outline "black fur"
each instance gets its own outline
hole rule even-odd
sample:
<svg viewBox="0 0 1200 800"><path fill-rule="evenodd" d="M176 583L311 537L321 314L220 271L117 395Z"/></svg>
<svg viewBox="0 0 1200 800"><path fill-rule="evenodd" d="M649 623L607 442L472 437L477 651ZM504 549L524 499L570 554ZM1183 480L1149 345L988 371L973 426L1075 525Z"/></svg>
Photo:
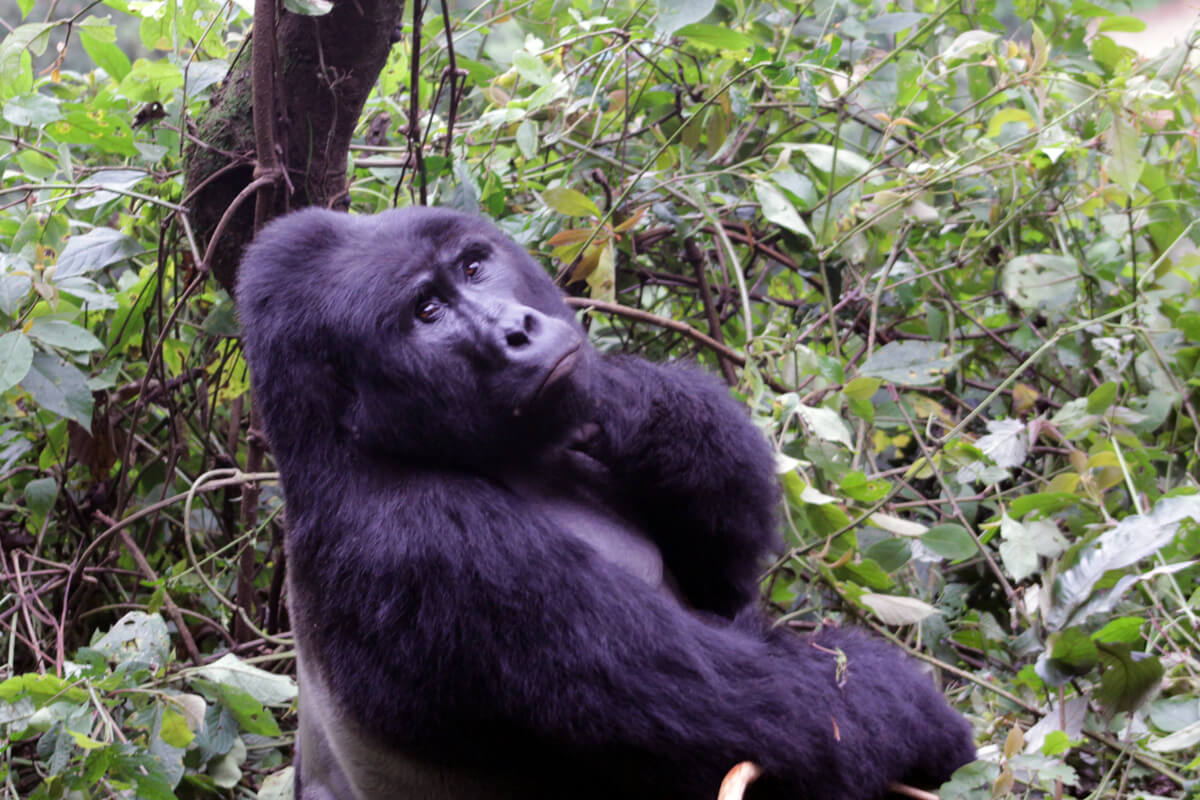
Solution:
<svg viewBox="0 0 1200 800"><path fill-rule="evenodd" d="M485 777L504 796L528 798L711 798L729 767L751 759L767 770L754 795L812 800L881 797L890 779L934 787L974 755L969 726L899 651L857 632L829 630L807 640L767 626L755 608L756 576L775 539L776 486L770 449L721 385L697 370L598 355L584 342L573 370L538 393L536 387L562 353L584 336L543 270L488 222L445 210L407 209L365 218L309 209L272 223L251 246L241 270L237 299L256 397L288 497L290 600L301 654L324 675L338 706L386 747L425 764ZM542 502L515 488L514 475L557 486L583 504L611 510L658 546L675 593L650 585L559 525ZM416 318L422 286L447 313L427 325ZM460 314L456 303L470 296L486 299Z"/></svg>

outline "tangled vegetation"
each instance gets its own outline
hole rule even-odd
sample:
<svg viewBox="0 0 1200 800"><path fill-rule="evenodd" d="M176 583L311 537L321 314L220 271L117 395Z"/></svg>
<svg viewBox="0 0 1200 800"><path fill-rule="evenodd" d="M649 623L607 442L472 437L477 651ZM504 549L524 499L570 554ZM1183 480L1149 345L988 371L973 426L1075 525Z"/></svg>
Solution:
<svg viewBox="0 0 1200 800"><path fill-rule="evenodd" d="M360 213L423 202L486 213L543 260L580 309L598 348L700 361L725 378L778 450L786 550L763 576L764 594L783 623L806 629L830 620L871 626L936 667L949 697L974 723L981 756L941 789L941 797L1192 797L1200 761L1200 418L1200 207L1198 34L1146 61L1108 35L1142 26L1103 0L853 2L849 0L500 0L452 9L416 3L419 25L402 28L355 131L348 162L348 206ZM283 505L254 421L233 307L190 223L185 163L209 146L194 131L245 47L253 8L242 0L100 0L61 10L18 0L0 40L0 789L5 798L289 797L295 685L284 592ZM325 14L329 0L285 0L286 13Z"/></svg>

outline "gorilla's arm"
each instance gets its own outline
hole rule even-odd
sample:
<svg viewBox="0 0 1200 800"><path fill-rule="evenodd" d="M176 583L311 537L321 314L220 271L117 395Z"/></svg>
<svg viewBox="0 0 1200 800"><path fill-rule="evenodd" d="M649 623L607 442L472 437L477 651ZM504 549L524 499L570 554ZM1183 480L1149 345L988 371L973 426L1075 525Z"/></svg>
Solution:
<svg viewBox="0 0 1200 800"><path fill-rule="evenodd" d="M423 474L409 478L388 498L362 495L346 482L339 517L313 526L301 519L292 534L325 541L290 567L313 617L304 624L337 695L353 715L386 738L424 757L450 764L507 765L529 776L546 770L585 787L641 787L635 797L711 798L724 772L740 760L753 759L768 772L760 796L842 800L880 797L889 779L936 784L972 755L966 722L951 711L932 685L889 646L849 632L828 632L806 641L785 632L701 621L664 595L605 560L502 489L480 480Z"/></svg>
<svg viewBox="0 0 1200 800"><path fill-rule="evenodd" d="M632 357L611 357L600 360L594 391L602 430L596 456L609 467L622 492L631 497L688 601L695 607L731 617L757 596L756 579L765 553L775 545L775 510L779 499L773 456L761 432L754 428L743 409L713 377L698 370L651 363Z"/></svg>

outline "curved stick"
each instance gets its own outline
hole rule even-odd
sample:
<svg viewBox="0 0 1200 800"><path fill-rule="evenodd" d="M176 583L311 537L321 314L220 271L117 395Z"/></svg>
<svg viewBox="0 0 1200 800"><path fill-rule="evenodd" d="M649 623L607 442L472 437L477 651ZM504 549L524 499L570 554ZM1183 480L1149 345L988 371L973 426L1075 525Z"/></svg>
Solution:
<svg viewBox="0 0 1200 800"><path fill-rule="evenodd" d="M761 768L753 762L745 761L734 766L726 775L721 784L718 795L718 800L743 800L747 788L764 773ZM888 787L890 792L919 800L941 800L937 794L916 788L897 782L891 782Z"/></svg>

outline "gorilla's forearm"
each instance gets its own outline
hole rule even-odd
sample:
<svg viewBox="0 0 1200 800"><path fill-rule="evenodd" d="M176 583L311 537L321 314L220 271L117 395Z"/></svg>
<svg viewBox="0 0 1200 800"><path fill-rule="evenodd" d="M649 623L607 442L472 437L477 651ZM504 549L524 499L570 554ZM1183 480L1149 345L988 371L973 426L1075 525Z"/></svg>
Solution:
<svg viewBox="0 0 1200 800"><path fill-rule="evenodd" d="M320 522L323 537L337 530L339 556L301 561L293 587L353 587L354 591L322 595L319 612L298 626L303 649L338 656L325 672L334 692L356 719L370 720L387 739L403 749L485 769L516 763L569 776L574 785L606 790L570 796L710 798L725 771L740 760L754 760L766 769L765 796L839 800L878 798L889 780L901 775L934 784L969 757L965 722L951 712L927 678L918 674L893 648L862 636L829 632L812 641L746 623L717 624L698 618L546 521L523 511L509 496L478 483L436 486L406 482L402 504L373 497L343 498L348 508L383 509L396 527L391 536L369 531L355 518ZM522 761L531 751L544 753L544 763ZM316 610L316 597L301 604Z"/></svg>
<svg viewBox="0 0 1200 800"><path fill-rule="evenodd" d="M778 497L773 455L761 432L752 425L745 411L712 376L698 370L650 363L636 358L612 357L601 360L595 387L603 430L600 456L625 492L636 501L637 511L644 515L671 571L692 605L730 617L757 596L756 579L764 554L776 544L775 519Z"/></svg>

